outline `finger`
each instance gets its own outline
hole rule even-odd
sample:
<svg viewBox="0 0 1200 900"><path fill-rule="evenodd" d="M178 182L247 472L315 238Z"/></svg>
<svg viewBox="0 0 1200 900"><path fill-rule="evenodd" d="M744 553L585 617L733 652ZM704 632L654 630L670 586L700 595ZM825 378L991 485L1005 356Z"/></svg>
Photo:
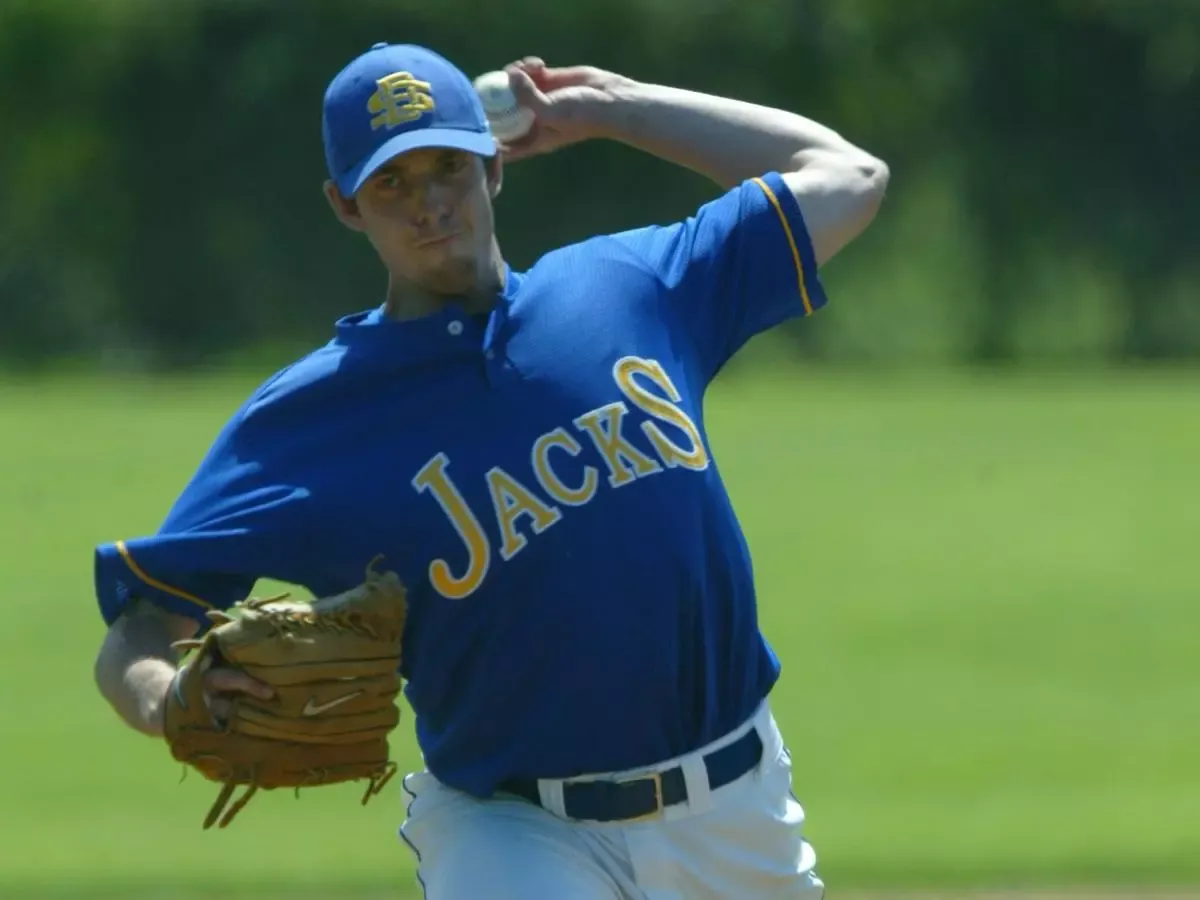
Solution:
<svg viewBox="0 0 1200 900"><path fill-rule="evenodd" d="M500 150L506 162L513 162L546 152L540 136L538 123L536 119L528 132L520 138L501 144Z"/></svg>
<svg viewBox="0 0 1200 900"><path fill-rule="evenodd" d="M531 109L536 113L547 106L548 100L544 94L526 71L515 64L506 70L509 76L511 88L518 103Z"/></svg>
<svg viewBox="0 0 1200 900"><path fill-rule="evenodd" d="M535 151L527 145L503 145L501 149L502 157L505 163L518 162L531 156L535 155Z"/></svg>
<svg viewBox="0 0 1200 900"><path fill-rule="evenodd" d="M536 87L540 90L544 90L545 86L543 82L545 76L546 68L545 62L539 57L530 56L517 61L514 66L529 75Z"/></svg>
<svg viewBox="0 0 1200 900"><path fill-rule="evenodd" d="M222 723L227 722L232 713L233 706L232 701L218 697L210 697L208 701L208 708L211 715L215 722Z"/></svg>
<svg viewBox="0 0 1200 900"><path fill-rule="evenodd" d="M572 66L574 67L542 68L538 74L538 85L547 92L566 87L577 86L590 83L595 76L596 70L589 66Z"/></svg>
<svg viewBox="0 0 1200 900"><path fill-rule="evenodd" d="M237 670L225 668L215 668L205 674L205 688L210 693L244 693L265 700L272 698L275 694L270 687Z"/></svg>
<svg viewBox="0 0 1200 900"><path fill-rule="evenodd" d="M519 142L508 142L508 143L497 141L497 150L501 157L505 162L509 162L519 160L526 154Z"/></svg>

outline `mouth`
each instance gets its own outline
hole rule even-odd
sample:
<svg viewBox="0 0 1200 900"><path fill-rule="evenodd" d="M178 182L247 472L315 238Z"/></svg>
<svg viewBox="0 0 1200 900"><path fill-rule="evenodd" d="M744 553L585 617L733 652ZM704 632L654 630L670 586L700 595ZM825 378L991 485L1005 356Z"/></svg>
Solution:
<svg viewBox="0 0 1200 900"><path fill-rule="evenodd" d="M416 243L417 249L428 249L443 246L453 241L460 236L460 232L455 231L446 234L420 240Z"/></svg>

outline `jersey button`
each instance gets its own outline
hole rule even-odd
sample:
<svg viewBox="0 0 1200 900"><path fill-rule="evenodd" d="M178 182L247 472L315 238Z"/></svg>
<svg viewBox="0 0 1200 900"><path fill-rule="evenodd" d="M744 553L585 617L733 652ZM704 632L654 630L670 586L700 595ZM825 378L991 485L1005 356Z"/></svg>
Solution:
<svg viewBox="0 0 1200 900"><path fill-rule="evenodd" d="M485 354L487 360L491 361L495 359L495 351L490 349Z"/></svg>
<svg viewBox="0 0 1200 900"><path fill-rule="evenodd" d="M456 320L450 322L447 327L449 334L453 336L458 336L462 334L463 328L462 322Z"/></svg>

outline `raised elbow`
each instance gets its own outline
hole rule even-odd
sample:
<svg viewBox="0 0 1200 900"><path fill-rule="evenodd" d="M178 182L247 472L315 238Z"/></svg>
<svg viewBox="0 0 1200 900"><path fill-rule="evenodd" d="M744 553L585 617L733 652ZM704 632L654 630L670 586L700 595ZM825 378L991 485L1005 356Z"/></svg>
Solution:
<svg viewBox="0 0 1200 900"><path fill-rule="evenodd" d="M115 634L115 628L110 628L100 646L93 662L92 674L95 687L108 702L115 704L117 695L117 689L122 677L122 661L117 658L119 653L119 635Z"/></svg>
<svg viewBox="0 0 1200 900"><path fill-rule="evenodd" d="M890 179L890 170L886 163L875 157L862 153L854 162L846 187L847 202L843 218L844 236L843 244L860 235L871 225L883 205Z"/></svg>
<svg viewBox="0 0 1200 900"><path fill-rule="evenodd" d="M856 192L859 196L868 222L874 217L880 208L886 195L890 179L890 169L884 161L876 157L863 153L855 163L859 183Z"/></svg>
<svg viewBox="0 0 1200 900"><path fill-rule="evenodd" d="M857 150L847 152L814 154L796 171L784 176L800 208L813 243L817 264L821 266L857 237L871 224L881 207L889 185L890 169L882 160Z"/></svg>

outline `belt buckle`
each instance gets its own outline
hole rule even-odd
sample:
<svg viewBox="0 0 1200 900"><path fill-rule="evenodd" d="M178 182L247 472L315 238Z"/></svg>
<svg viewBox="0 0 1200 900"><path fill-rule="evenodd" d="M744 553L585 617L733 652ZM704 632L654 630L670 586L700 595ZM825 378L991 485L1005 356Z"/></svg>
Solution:
<svg viewBox="0 0 1200 900"><path fill-rule="evenodd" d="M652 782L654 787L655 809L645 814L624 820L627 824L650 820L658 816L665 809L662 773L655 772L649 775L630 779L622 783L629 783L649 778Z"/></svg>

